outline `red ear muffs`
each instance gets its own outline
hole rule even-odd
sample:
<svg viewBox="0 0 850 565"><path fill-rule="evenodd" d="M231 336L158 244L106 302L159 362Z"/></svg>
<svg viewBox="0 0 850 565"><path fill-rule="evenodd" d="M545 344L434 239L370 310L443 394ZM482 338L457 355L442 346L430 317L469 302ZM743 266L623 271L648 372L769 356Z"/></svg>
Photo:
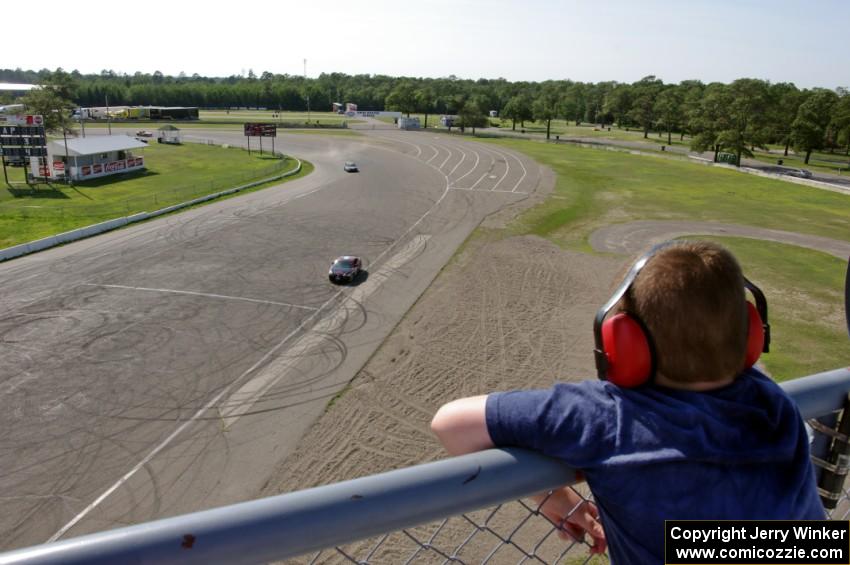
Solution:
<svg viewBox="0 0 850 565"><path fill-rule="evenodd" d="M746 354L744 365L744 369L748 369L755 364L764 348L765 338L763 323L757 309L751 302L747 301L748 321L749 326L748 333Z"/></svg>
<svg viewBox="0 0 850 565"><path fill-rule="evenodd" d="M652 356L649 341L640 323L626 313L619 313L604 321L602 325L602 342L604 354L607 360L606 380L621 387L632 388L642 384L648 380L652 372Z"/></svg>

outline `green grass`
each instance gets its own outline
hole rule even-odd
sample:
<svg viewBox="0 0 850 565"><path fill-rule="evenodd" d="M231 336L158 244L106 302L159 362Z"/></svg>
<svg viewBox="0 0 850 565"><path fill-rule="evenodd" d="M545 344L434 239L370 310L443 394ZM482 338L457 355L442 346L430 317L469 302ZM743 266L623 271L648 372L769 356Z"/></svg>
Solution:
<svg viewBox="0 0 850 565"><path fill-rule="evenodd" d="M846 195L690 163L684 160L658 159L621 152L586 149L574 146L491 139L489 143L500 144L524 152L552 168L557 173L556 196L520 217L514 229L522 233L532 233L547 237L560 244L586 249L586 241L590 231L611 223L639 220L685 220L726 222L799 232L845 240L850 232L850 200Z"/></svg>
<svg viewBox="0 0 850 565"><path fill-rule="evenodd" d="M557 178L554 193L547 201L521 214L505 232L509 235L535 234L565 247L591 252L588 237L594 230L611 224L642 220L715 221L804 233L846 241L850 240L850 196L681 161L632 155L625 153L526 141L493 139L485 141L524 152L555 171ZM768 297L775 337L771 352L762 359L768 371L781 380L847 365L850 350L843 314L843 283L847 262L829 255L789 245L739 238L722 238L740 259L748 276L764 289Z"/></svg>
<svg viewBox="0 0 850 565"><path fill-rule="evenodd" d="M294 168L298 164L292 159L281 160L267 154L262 156L256 153L251 155L240 149L193 144L177 146L152 144L140 152L145 157L146 171L103 178L76 184L72 188L60 183L33 189L17 184L0 191L0 249L119 217L159 209L205 195L269 177Z"/></svg>

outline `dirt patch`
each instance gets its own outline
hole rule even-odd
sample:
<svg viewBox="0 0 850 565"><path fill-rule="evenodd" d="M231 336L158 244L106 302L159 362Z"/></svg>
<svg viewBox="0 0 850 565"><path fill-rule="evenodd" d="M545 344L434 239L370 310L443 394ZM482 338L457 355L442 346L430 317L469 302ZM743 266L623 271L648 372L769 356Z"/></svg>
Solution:
<svg viewBox="0 0 850 565"><path fill-rule="evenodd" d="M429 421L440 405L454 398L516 388L547 387L557 381L581 380L594 375L592 325L593 315L614 288L612 282L629 258L596 257L562 249L541 238L528 236L499 239L482 237L473 240L432 285L343 393L305 436L293 454L278 469L263 495L286 492L395 469L445 457L445 453L429 431Z"/></svg>

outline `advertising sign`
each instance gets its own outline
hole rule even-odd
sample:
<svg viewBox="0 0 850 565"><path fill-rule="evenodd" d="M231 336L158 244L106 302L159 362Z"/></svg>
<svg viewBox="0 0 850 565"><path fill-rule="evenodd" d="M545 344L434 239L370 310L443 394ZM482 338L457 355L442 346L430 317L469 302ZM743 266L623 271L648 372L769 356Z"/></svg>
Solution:
<svg viewBox="0 0 850 565"><path fill-rule="evenodd" d="M258 123L244 123L244 135L251 137L276 137L276 124Z"/></svg>
<svg viewBox="0 0 850 565"><path fill-rule="evenodd" d="M33 126L42 127L44 124L42 115L7 115L3 121L5 123L10 125Z"/></svg>
<svg viewBox="0 0 850 565"><path fill-rule="evenodd" d="M30 161L30 166L31 172L34 177L49 177L50 175L49 167L45 164L41 163L41 159L34 159Z"/></svg>
<svg viewBox="0 0 850 565"><path fill-rule="evenodd" d="M105 172L112 172L124 169L126 165L124 161L114 161L105 164Z"/></svg>

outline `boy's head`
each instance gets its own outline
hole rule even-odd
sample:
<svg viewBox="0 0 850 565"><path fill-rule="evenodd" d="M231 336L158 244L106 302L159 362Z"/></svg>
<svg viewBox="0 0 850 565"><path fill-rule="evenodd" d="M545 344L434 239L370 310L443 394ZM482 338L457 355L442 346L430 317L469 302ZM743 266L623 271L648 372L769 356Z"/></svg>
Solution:
<svg viewBox="0 0 850 565"><path fill-rule="evenodd" d="M640 319L650 334L655 353L656 371L670 380L685 383L727 380L742 371L747 345L748 319L742 270L734 256L719 244L701 241L677 241L663 247L650 257L623 298L619 309Z"/></svg>

